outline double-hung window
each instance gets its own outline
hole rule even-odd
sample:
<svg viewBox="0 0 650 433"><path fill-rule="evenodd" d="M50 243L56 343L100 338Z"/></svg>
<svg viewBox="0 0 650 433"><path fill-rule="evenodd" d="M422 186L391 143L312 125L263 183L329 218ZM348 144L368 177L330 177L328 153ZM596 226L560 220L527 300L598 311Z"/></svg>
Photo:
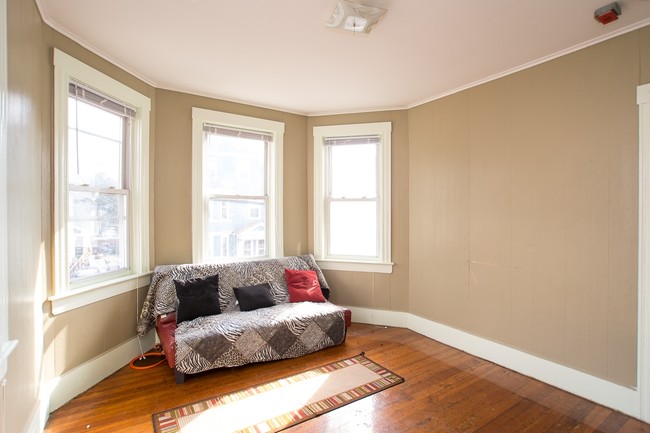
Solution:
<svg viewBox="0 0 650 433"><path fill-rule="evenodd" d="M54 312L60 312L135 288L138 283L147 283L141 277L149 271L148 202L148 136L150 99L55 49L55 181L54 190L55 292L52 298Z"/></svg>
<svg viewBox="0 0 650 433"><path fill-rule="evenodd" d="M282 140L284 128L283 123L202 109L193 108L193 261L197 263L208 262L221 262L282 256Z"/></svg>
<svg viewBox="0 0 650 433"><path fill-rule="evenodd" d="M354 270L376 272L392 272L390 245L390 150L391 122L314 127L314 240L316 258L324 269Z"/></svg>

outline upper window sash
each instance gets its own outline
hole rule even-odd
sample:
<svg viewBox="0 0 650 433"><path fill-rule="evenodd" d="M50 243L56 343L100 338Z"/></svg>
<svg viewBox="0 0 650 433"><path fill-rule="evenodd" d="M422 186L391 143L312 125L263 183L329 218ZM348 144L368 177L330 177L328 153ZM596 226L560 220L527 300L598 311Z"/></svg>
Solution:
<svg viewBox="0 0 650 433"><path fill-rule="evenodd" d="M326 177L327 179L327 199L333 199L347 200L358 199L376 199L380 197L381 173L379 149L381 142L381 136L376 135L368 137L361 136L357 137L329 137L324 139L325 153L325 165L327 169ZM336 147L345 146L357 146L357 145L365 147L369 145L373 146L375 153L373 168L375 173L372 190L366 188L362 188L362 193L358 185L340 184L334 185L334 179L335 159L333 153L336 151ZM357 167L344 167L345 169L354 170L361 164L367 163L367 161L361 161L358 157L365 158L369 155L365 154L361 156L357 154L357 159L353 160L351 165L355 165Z"/></svg>

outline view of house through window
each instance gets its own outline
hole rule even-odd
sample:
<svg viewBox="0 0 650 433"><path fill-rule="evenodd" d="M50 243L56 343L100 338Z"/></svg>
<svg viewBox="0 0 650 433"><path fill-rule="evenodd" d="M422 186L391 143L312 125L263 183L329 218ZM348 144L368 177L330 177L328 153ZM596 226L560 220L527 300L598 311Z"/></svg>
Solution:
<svg viewBox="0 0 650 433"><path fill-rule="evenodd" d="M283 253L283 202L282 171L284 123L276 121L192 107L192 254L194 263L227 262L257 258L280 257Z"/></svg>
<svg viewBox="0 0 650 433"><path fill-rule="evenodd" d="M267 236L268 182L268 146L274 140L271 134L204 124L204 175L205 189L209 199L208 212L207 243L209 259L221 259L246 257L262 257L266 255L265 245Z"/></svg>
<svg viewBox="0 0 650 433"><path fill-rule="evenodd" d="M67 258L70 282L116 271L128 269L128 226L127 222L129 195L125 166L131 132L131 121L135 116L134 110L111 100L105 96L72 82L69 85L68 108L67 178L68 184Z"/></svg>

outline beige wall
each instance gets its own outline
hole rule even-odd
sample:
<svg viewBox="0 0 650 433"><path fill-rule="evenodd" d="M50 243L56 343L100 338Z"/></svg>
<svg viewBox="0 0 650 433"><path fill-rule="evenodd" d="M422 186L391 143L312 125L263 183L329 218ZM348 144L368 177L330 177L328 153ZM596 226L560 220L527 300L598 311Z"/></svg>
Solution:
<svg viewBox="0 0 650 433"><path fill-rule="evenodd" d="M283 154L284 247L285 256L307 253L307 220L306 207L307 199L306 134L307 117L176 92L158 89L156 93L156 109L157 115L154 193L155 237L156 264L190 263L192 259L191 190L192 118L192 107L196 107L283 122L285 126Z"/></svg>
<svg viewBox="0 0 650 433"><path fill-rule="evenodd" d="M155 102L153 88L86 50L43 24L34 1L8 0L8 76L9 98L8 152L9 298L9 338L19 340L19 344L9 360L7 380L6 408L7 412L6 426L7 432L22 432L39 419L40 398L46 398L42 384L86 362L135 336L136 311L136 294L131 292L57 316L50 316L48 299L51 283L51 252L52 136L52 104L53 86L52 48L56 47L148 96ZM152 127L156 117L152 111Z"/></svg>
<svg viewBox="0 0 650 433"><path fill-rule="evenodd" d="M325 275L332 290L331 301L342 305L396 311L408 311L409 263L409 196L408 191L409 163L408 110L342 115L309 117L307 132L309 134L308 161L309 171L308 175L309 195L308 211L309 217L309 251L313 251L313 133L313 127L318 126L378 122L392 122L391 157L391 187L392 201L391 205L392 259L394 263L393 274L362 272L325 271Z"/></svg>
<svg viewBox="0 0 650 433"><path fill-rule="evenodd" d="M640 83L650 83L650 26L646 26L648 27L643 28L638 31L640 50Z"/></svg>
<svg viewBox="0 0 650 433"><path fill-rule="evenodd" d="M9 0L7 9L8 35L8 107L9 111L7 168L8 182L8 249L11 253L8 258L9 310L9 339L19 339L19 344L9 359L6 396L6 430L13 432L23 432L37 409L40 390L42 351L42 336L40 310L45 294L48 269L49 240L45 236L49 230L48 203L42 192L49 174L49 159L46 155L48 151L50 134L49 98L47 89L48 60L46 48L42 40L47 33L42 26L33 2Z"/></svg>
<svg viewBox="0 0 650 433"><path fill-rule="evenodd" d="M649 52L650 30L645 28L492 82L409 110L410 152L410 311L419 316L458 328L623 385L636 386L638 113L636 103L636 86L650 78Z"/></svg>

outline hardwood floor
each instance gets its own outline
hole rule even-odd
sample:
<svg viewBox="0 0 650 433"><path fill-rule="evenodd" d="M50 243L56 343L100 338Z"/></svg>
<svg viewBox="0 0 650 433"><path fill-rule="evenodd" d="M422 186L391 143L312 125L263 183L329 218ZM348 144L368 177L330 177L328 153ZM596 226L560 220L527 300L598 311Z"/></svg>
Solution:
<svg viewBox="0 0 650 433"><path fill-rule="evenodd" d="M289 432L368 432L379 433L412 432L512 432L523 433L551 432L650 433L650 425L452 348L405 329L358 324L352 324L345 344L296 359L217 370L189 377L185 384L176 386L173 373L166 364L147 370L134 370L126 366L51 414L45 429L46 433L73 432L153 432L151 414L180 405L282 377L332 361L365 352L368 357L405 378L404 383L290 428Z"/></svg>

